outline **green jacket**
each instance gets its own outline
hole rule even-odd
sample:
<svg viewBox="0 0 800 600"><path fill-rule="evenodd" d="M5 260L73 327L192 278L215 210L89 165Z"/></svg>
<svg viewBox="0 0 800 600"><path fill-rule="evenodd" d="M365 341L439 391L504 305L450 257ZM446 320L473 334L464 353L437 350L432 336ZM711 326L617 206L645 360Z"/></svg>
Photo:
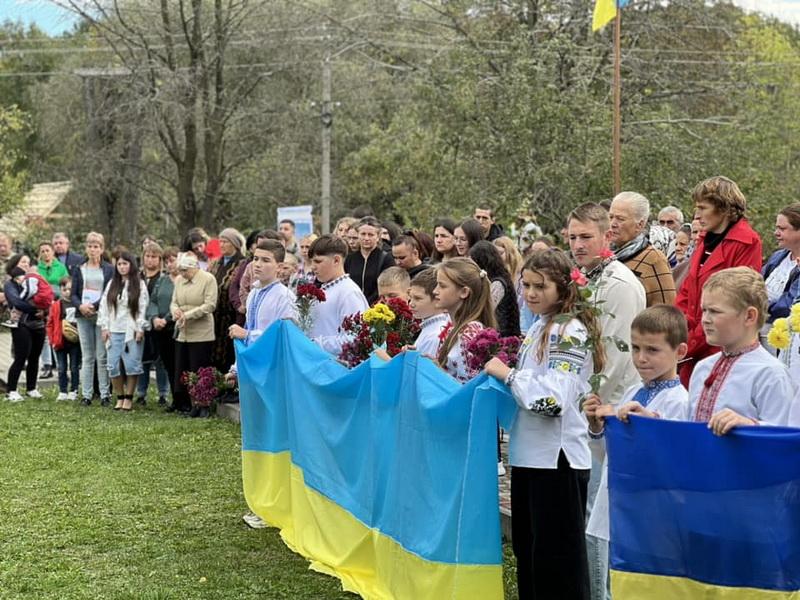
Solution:
<svg viewBox="0 0 800 600"><path fill-rule="evenodd" d="M52 287L57 299L60 295L59 282L61 278L70 276L66 266L57 259L54 258L49 267L40 261L37 265L37 271Z"/></svg>

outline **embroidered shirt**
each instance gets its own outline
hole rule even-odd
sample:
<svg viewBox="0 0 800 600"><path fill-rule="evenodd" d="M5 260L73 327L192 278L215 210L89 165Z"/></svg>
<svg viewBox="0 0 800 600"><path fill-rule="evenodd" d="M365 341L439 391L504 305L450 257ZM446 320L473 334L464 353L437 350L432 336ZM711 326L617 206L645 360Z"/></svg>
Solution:
<svg viewBox="0 0 800 600"><path fill-rule="evenodd" d="M348 338L347 334L338 331L344 317L358 312L363 312L369 308L366 299L358 286L345 274L321 286L326 295L326 300L322 302L315 302L311 310L313 322L310 337L326 351L338 356L344 343Z"/></svg>
<svg viewBox="0 0 800 600"><path fill-rule="evenodd" d="M417 351L423 355L436 360L440 343L440 334L450 321L449 314L443 313L423 319L421 323L421 329L417 339L414 345Z"/></svg>

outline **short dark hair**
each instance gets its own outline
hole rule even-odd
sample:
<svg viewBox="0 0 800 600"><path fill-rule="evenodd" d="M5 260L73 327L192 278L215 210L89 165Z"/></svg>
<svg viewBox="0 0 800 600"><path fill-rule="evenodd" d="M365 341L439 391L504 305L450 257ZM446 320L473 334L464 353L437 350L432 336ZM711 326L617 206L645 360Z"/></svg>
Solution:
<svg viewBox="0 0 800 600"><path fill-rule="evenodd" d="M423 289L428 296L432 298L434 290L437 284L436 272L436 268L427 268L416 274L412 279L410 285L413 287L419 287Z"/></svg>
<svg viewBox="0 0 800 600"><path fill-rule="evenodd" d="M363 226L371 226L379 230L384 226L375 217L369 216L365 216L358 221L355 225L356 230L360 229Z"/></svg>
<svg viewBox="0 0 800 600"><path fill-rule="evenodd" d="M263 239L258 242L255 250L260 250L270 252L278 263L283 262L286 254L285 248L281 243L276 240L268 239Z"/></svg>
<svg viewBox="0 0 800 600"><path fill-rule="evenodd" d="M352 210L352 217L357 218L355 219L360 219L366 216L374 216L374 212L372 208L368 205L360 205Z"/></svg>
<svg viewBox="0 0 800 600"><path fill-rule="evenodd" d="M420 249L420 245L414 237L410 235L400 235L392 241L392 247L398 246L403 244L408 245L411 249L415 249L421 255Z"/></svg>
<svg viewBox="0 0 800 600"><path fill-rule="evenodd" d="M348 245L340 238L331 234L324 234L315 240L311 245L308 252L309 259L315 256L327 256L338 255L343 258L347 256L348 252Z"/></svg>
<svg viewBox="0 0 800 600"><path fill-rule="evenodd" d="M72 280L70 276L64 276L59 279L59 286L62 287L69 283L70 285L72 281Z"/></svg>
<svg viewBox="0 0 800 600"><path fill-rule="evenodd" d="M269 239L279 241L283 240L279 233L272 229L268 228L263 230L259 231L256 237L258 239Z"/></svg>
<svg viewBox="0 0 800 600"><path fill-rule="evenodd" d="M286 218L288 219L282 219L279 223L279 225L282 224L286 223L291 225L294 230L296 227L295 223L293 220Z"/></svg>
<svg viewBox="0 0 800 600"><path fill-rule="evenodd" d="M53 248L53 244L51 242L47 241L43 241L38 244L38 249L41 250L42 246L48 246L52 248Z"/></svg>
<svg viewBox="0 0 800 600"><path fill-rule="evenodd" d="M634 319L631 325L631 330L647 334L664 334L668 344L674 349L680 344L688 342L688 327L684 313L674 306L666 305L654 305L639 313Z"/></svg>
<svg viewBox="0 0 800 600"><path fill-rule="evenodd" d="M485 210L489 212L491 217L494 218L494 210L491 206L484 202L482 203L480 202L475 205L475 210Z"/></svg>

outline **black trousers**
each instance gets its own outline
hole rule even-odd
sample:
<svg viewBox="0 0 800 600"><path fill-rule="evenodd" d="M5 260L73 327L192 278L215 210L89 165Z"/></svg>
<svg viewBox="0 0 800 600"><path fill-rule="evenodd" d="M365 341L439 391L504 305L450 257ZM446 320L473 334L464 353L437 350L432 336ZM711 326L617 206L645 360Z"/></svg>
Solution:
<svg viewBox="0 0 800 600"><path fill-rule="evenodd" d="M170 390L174 397L175 391L175 350L177 342L173 339L173 329L170 327L159 331L152 332L158 353L169 379Z"/></svg>
<svg viewBox="0 0 800 600"><path fill-rule="evenodd" d="M520 600L590 600L590 588L587 555L585 541L586 494L591 470L572 470L562 450L559 456L557 469L539 469L512 467L511 482L512 530L513 550L517 560L517 579Z"/></svg>
<svg viewBox="0 0 800 600"><path fill-rule="evenodd" d="M175 363L173 402L173 407L179 410L189 410L192 404L187 388L181 381L182 374L187 371L195 372L204 367L211 366L213 361L214 342L179 342L175 341Z"/></svg>
<svg viewBox="0 0 800 600"><path fill-rule="evenodd" d="M40 354L41 354L45 339L45 327L31 329L21 322L18 327L11 330L13 355L14 359L9 369L8 376L8 391L15 391L23 368L26 372L26 387L28 391L36 389Z"/></svg>

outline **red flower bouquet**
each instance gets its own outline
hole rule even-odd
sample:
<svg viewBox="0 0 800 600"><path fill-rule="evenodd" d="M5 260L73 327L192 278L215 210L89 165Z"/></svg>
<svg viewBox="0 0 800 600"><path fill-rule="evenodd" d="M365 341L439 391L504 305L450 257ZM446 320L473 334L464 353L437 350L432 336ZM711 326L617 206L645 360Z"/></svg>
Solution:
<svg viewBox="0 0 800 600"><path fill-rule="evenodd" d="M412 344L419 333L421 327L405 301L398 298L393 298L378 303L363 313L357 313L345 317L339 331L351 334L351 339L343 345L339 358L352 367L366 360L375 349L383 346L391 357L397 355L404 346Z"/></svg>
<svg viewBox="0 0 800 600"><path fill-rule="evenodd" d="M296 303L298 315L298 324L303 331L308 334L313 326L313 319L311 315L311 311L315 303L324 302L326 298L325 292L320 287L309 281L303 281L297 286L296 293L297 302Z"/></svg>
<svg viewBox="0 0 800 600"><path fill-rule="evenodd" d="M503 337L493 328L484 328L468 341L465 348L467 354L466 362L469 369L475 371L481 371L491 358L496 357L508 366L512 368L516 367L521 340L515 336Z"/></svg>
<svg viewBox="0 0 800 600"><path fill-rule="evenodd" d="M187 371L183 372L181 378L182 383L187 386L188 390L194 404L204 407L208 407L216 398L224 392L232 389L225 381L224 376L218 370L213 367L204 367L195 372Z"/></svg>

